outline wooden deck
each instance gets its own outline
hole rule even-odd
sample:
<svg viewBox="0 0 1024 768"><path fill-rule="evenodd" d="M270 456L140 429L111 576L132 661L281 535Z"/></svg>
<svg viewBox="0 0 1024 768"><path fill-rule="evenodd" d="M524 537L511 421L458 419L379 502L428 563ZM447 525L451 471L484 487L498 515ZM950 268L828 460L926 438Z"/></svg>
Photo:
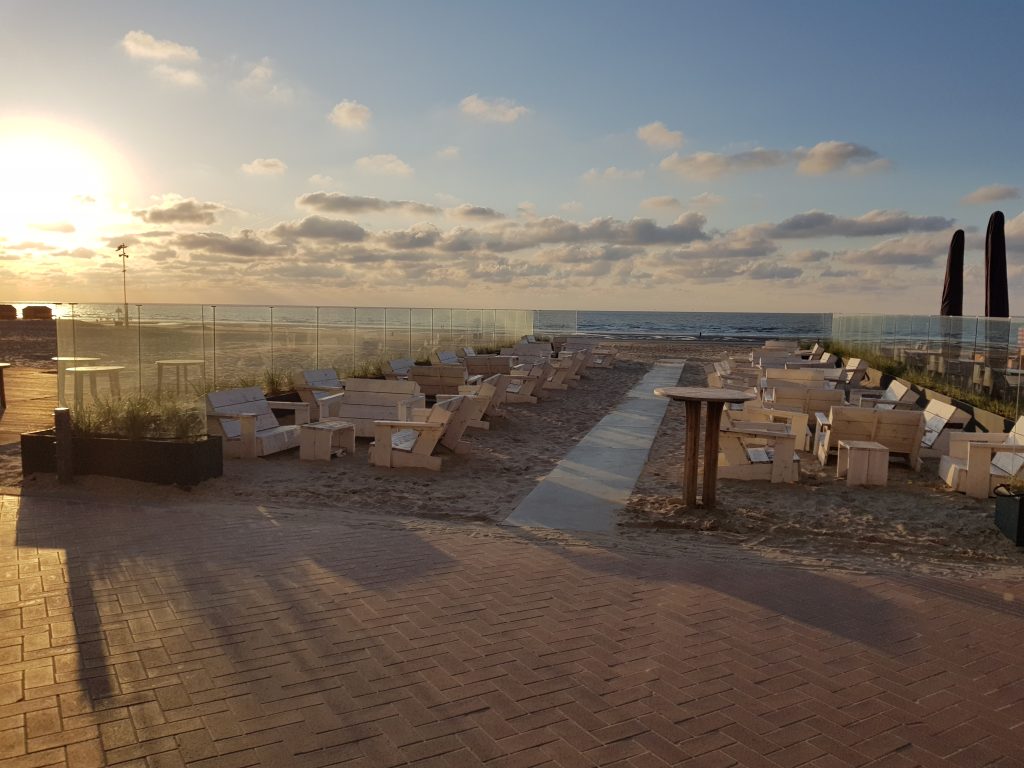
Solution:
<svg viewBox="0 0 1024 768"><path fill-rule="evenodd" d="M47 428L53 426L53 410L57 404L57 382L56 371L44 371L31 368L13 366L4 371L4 378L7 404L7 408L0 416L0 446L19 442L19 436L23 432Z"/></svg>

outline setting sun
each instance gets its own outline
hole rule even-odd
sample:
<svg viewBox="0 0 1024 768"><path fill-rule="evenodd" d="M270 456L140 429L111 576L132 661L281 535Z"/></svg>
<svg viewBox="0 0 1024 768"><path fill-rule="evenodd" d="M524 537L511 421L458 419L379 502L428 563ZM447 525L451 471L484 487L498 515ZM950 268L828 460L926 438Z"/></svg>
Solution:
<svg viewBox="0 0 1024 768"><path fill-rule="evenodd" d="M99 138L70 125L39 118L0 119L0 176L4 182L0 189L0 229L9 240L39 241L62 246L89 245L109 226L125 217L117 211L115 199L123 195L130 176L123 158Z"/></svg>

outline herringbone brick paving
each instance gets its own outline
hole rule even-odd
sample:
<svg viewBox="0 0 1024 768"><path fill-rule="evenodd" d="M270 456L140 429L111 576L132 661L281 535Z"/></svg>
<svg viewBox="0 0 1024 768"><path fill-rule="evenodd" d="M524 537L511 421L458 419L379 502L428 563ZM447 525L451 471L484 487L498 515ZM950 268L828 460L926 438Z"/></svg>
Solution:
<svg viewBox="0 0 1024 768"><path fill-rule="evenodd" d="M860 575L784 567L741 552L690 545L669 558L635 551L611 538L587 542L545 540L523 531L259 508L109 508L7 496L0 511L0 755L4 768L54 765L223 768L253 766L669 766L1024 766L1023 581L957 580L883 574Z"/></svg>

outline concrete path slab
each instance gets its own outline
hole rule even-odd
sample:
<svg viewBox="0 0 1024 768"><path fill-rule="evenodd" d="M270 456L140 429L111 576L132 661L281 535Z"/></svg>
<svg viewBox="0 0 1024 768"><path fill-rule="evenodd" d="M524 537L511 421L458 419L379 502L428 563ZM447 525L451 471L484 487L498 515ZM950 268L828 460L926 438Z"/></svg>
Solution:
<svg viewBox="0 0 1024 768"><path fill-rule="evenodd" d="M676 386L685 364L684 360L664 360L657 362L616 408L602 419L504 521L503 525L597 532L606 532L614 529L616 513L625 505L646 462L650 449L667 407L668 400L652 394L656 386Z"/></svg>

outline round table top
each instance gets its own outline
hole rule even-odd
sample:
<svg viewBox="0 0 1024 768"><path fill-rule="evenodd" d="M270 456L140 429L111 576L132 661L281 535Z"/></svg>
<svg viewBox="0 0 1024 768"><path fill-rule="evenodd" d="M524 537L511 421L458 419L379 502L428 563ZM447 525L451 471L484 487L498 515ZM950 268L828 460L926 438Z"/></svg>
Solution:
<svg viewBox="0 0 1024 768"><path fill-rule="evenodd" d="M167 359L163 360L157 360L154 362L158 365L200 365L205 363L205 360L191 359Z"/></svg>
<svg viewBox="0 0 1024 768"><path fill-rule="evenodd" d="M739 403L756 399L756 395L744 391L709 387L659 387L654 390L655 395L669 398L680 401Z"/></svg>
<svg viewBox="0 0 1024 768"><path fill-rule="evenodd" d="M95 373L119 371L124 370L126 366L79 366L77 367L70 367L66 369L67 372L72 373Z"/></svg>
<svg viewBox="0 0 1024 768"><path fill-rule="evenodd" d="M11 366L11 364L9 363L4 362L0 362L0 368L6 368Z"/></svg>
<svg viewBox="0 0 1024 768"><path fill-rule="evenodd" d="M96 361L100 359L99 357L86 357L64 356L56 356L51 358L51 360L59 362L87 362Z"/></svg>

